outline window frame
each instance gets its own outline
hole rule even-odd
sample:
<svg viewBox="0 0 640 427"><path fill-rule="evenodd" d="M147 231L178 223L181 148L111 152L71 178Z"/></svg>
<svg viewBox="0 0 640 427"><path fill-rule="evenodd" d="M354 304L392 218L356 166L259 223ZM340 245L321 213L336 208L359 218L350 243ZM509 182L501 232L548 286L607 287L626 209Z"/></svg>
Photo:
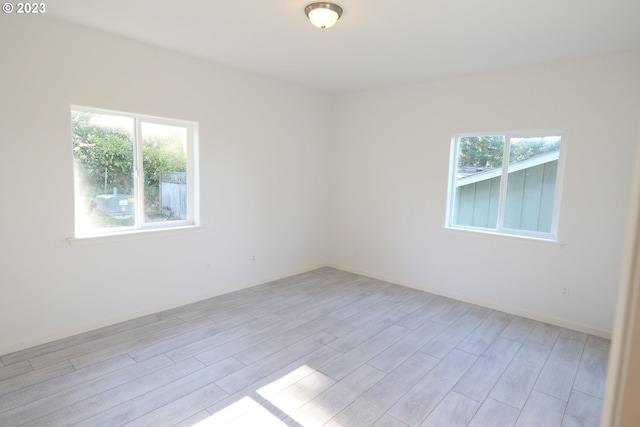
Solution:
<svg viewBox="0 0 640 427"><path fill-rule="evenodd" d="M75 171L74 172L74 239L128 235L164 230L182 229L199 225L199 217L198 142L198 123L194 121L182 120L128 112L76 105L70 105L70 115L75 111L93 114L125 117L133 120L133 173L135 208L134 225L90 230L81 229L78 219L82 205L79 201L81 197ZM182 220L160 221L149 222L145 221L144 212L144 180L142 127L143 123L181 127L186 128L187 219ZM70 131L73 135L73 125ZM73 160L75 169L75 158Z"/></svg>
<svg viewBox="0 0 640 427"><path fill-rule="evenodd" d="M568 144L567 129L544 129L542 130L507 131L499 132L475 132L454 134L451 139L445 228L455 230L460 230L540 240L545 240L559 243L558 236L564 173ZM557 136L561 137L558 155L556 176L550 232L544 232L509 228L504 226L509 168L509 158L512 139L525 138L547 137L549 136ZM497 221L495 228L489 228L455 224L454 220L456 212L456 185L460 139L471 137L481 137L483 136L503 136L505 140L503 151L503 160L500 176L505 178L500 180Z"/></svg>

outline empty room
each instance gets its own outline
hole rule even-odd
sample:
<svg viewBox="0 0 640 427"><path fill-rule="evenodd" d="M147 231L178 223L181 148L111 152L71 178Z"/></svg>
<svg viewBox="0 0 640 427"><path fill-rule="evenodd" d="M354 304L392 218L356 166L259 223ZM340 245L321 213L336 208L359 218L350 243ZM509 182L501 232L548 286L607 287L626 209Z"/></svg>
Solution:
<svg viewBox="0 0 640 427"><path fill-rule="evenodd" d="M640 276L636 270L640 197L640 4L637 0L487 1L402 0L280 1L57 0L34 3L4 2L0 22L0 175L3 182L0 237L0 426L520 426L636 426L640 417Z"/></svg>

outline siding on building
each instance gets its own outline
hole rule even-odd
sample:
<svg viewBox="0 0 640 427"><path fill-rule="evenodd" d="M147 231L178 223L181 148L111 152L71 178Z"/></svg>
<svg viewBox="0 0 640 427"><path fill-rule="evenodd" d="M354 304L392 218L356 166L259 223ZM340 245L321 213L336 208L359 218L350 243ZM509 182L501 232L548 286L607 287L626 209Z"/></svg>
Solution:
<svg viewBox="0 0 640 427"><path fill-rule="evenodd" d="M506 199L504 224L506 228L544 232L550 232L552 220L558 160L543 163L509 173ZM458 186L456 190L455 198L454 224L458 225L494 229L497 223L499 194L501 177L491 174L484 179Z"/></svg>

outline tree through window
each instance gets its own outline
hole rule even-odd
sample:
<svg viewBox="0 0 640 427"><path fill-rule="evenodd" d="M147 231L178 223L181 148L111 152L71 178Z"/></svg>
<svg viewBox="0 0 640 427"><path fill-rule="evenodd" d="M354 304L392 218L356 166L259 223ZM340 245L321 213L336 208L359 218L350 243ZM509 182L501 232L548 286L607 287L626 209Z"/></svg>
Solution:
<svg viewBox="0 0 640 427"><path fill-rule="evenodd" d="M194 225L194 133L196 125L190 122L156 118L122 113L93 110L78 107L71 110L75 187L76 236L81 236L111 233L137 229Z"/></svg>
<svg viewBox="0 0 640 427"><path fill-rule="evenodd" d="M449 227L482 229L507 234L513 234L552 239L556 239L559 211L561 168L560 155L563 138L562 132L545 132L541 133L513 133L482 135L459 135L454 137L453 156L449 197L449 211L447 223Z"/></svg>

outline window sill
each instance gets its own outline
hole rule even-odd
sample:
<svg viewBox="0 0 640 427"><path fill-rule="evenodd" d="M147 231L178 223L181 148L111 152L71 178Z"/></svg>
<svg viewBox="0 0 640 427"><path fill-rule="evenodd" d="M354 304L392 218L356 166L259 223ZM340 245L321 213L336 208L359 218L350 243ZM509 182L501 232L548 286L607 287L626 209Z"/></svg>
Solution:
<svg viewBox="0 0 640 427"><path fill-rule="evenodd" d="M536 245L539 246L562 247L566 245L566 242L562 241L543 238L531 236L510 234L501 233L478 229L468 228L456 228L444 226L442 228L445 232L453 234L477 237L494 240L505 240L518 241L523 243Z"/></svg>
<svg viewBox="0 0 640 427"><path fill-rule="evenodd" d="M189 234L203 231L206 227L199 225L190 225L188 226L166 228L159 228L143 230L136 230L117 233L77 237L71 237L66 239L70 246L80 246L127 241L146 239L179 235Z"/></svg>

